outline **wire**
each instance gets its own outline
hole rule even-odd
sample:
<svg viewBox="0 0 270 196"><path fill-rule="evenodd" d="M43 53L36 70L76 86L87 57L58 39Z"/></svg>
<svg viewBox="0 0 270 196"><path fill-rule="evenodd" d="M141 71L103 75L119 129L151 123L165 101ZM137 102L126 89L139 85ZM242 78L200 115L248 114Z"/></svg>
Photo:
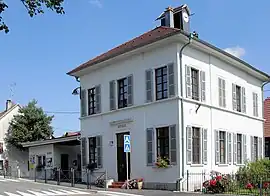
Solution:
<svg viewBox="0 0 270 196"><path fill-rule="evenodd" d="M78 114L81 112L71 111L44 111L45 113L58 114Z"/></svg>

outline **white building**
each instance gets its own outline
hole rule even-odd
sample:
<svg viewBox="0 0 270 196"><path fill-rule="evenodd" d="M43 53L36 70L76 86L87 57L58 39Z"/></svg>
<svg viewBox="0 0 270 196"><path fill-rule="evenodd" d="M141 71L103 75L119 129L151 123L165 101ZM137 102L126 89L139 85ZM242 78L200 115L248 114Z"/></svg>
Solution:
<svg viewBox="0 0 270 196"><path fill-rule="evenodd" d="M14 117L14 115L17 115L19 110L22 107L18 104L14 104L11 100L7 100L6 103L6 107L4 111L0 113L0 173L3 173L4 169L4 165L6 166L11 173L10 174L14 176L14 175L22 177L28 176L28 152L23 152L17 149L16 148L6 144L5 139L7 132L8 134L10 123Z"/></svg>
<svg viewBox="0 0 270 196"><path fill-rule="evenodd" d="M144 187L174 189L176 180L180 178L183 185L186 181L186 172L207 172L214 170L225 173L236 171L245 161L262 157L263 120L262 111L262 85L270 80L269 76L240 59L204 41L197 38L195 33L189 34L189 8L185 5L174 9L169 8L160 16L161 22L160 26L97 57L81 65L68 73L80 80L81 92L81 114L82 162L83 166L95 161L99 170L107 170L108 176L117 181L124 181L126 177L126 157L123 151L123 134L131 134L131 152L129 158L129 172L130 178L144 178ZM156 167L155 162L158 155L168 157L170 161L170 167L162 169Z"/></svg>

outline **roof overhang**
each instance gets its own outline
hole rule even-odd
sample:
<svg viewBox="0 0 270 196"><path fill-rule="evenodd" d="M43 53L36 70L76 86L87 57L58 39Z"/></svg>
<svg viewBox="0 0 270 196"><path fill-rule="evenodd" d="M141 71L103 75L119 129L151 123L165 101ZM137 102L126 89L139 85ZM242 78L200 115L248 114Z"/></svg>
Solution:
<svg viewBox="0 0 270 196"><path fill-rule="evenodd" d="M0 116L0 120L4 118L6 116L14 109L17 107L21 108L22 107L18 104L14 104L16 105L13 105L10 109L5 112L4 113L4 114Z"/></svg>
<svg viewBox="0 0 270 196"><path fill-rule="evenodd" d="M26 148L26 147L30 147L46 145L55 144L60 143L73 141L80 140L80 136L71 136L67 137L63 137L51 139L38 141L29 142L21 143L22 146Z"/></svg>

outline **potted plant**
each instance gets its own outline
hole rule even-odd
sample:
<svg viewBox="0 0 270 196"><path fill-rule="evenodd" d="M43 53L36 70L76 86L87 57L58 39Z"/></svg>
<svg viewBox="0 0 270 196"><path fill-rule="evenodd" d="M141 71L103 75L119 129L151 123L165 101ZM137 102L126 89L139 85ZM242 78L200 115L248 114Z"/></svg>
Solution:
<svg viewBox="0 0 270 196"><path fill-rule="evenodd" d="M141 190L143 185L143 178L141 178L137 179L137 181L138 189Z"/></svg>
<svg viewBox="0 0 270 196"><path fill-rule="evenodd" d="M155 162L156 167L161 168L168 168L169 164L169 159L165 157L161 158L163 157L160 156L158 157L157 158L156 164Z"/></svg>

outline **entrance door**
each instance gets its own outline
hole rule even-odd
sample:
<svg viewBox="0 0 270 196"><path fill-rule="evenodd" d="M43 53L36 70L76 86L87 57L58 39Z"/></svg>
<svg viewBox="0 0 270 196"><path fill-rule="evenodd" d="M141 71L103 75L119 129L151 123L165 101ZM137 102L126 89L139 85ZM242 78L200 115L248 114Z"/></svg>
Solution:
<svg viewBox="0 0 270 196"><path fill-rule="evenodd" d="M61 154L61 164L62 176L63 174L66 178L68 176L69 172L69 155L67 154Z"/></svg>
<svg viewBox="0 0 270 196"><path fill-rule="evenodd" d="M124 132L126 133L122 133L116 134L117 138L117 165L118 177L118 181L122 182L126 180L127 178L127 166L126 162L127 158L128 158L128 175L130 180L130 153L128 153L128 157L126 155L126 153L124 151L124 135L128 135L131 133L127 132Z"/></svg>

